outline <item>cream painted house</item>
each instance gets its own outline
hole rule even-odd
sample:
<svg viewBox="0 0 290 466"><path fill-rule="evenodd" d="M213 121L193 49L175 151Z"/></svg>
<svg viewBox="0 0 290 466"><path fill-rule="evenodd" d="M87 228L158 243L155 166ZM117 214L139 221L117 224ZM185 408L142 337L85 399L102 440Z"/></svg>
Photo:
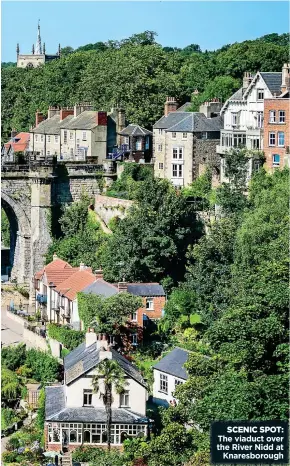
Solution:
<svg viewBox="0 0 290 466"><path fill-rule="evenodd" d="M100 389L99 393L94 393L92 383L94 376L98 374L98 365L103 359L115 360L124 372L126 383L123 393L118 394L113 385L112 419L111 442L113 446L121 446L126 437L147 436L149 420L146 416L147 389L144 380L135 366L109 346L105 338L89 329L85 342L70 353L64 359L64 385L46 387L45 432L45 449L53 452L70 451L81 445L89 445L97 447L105 446L107 441L106 410L100 393L104 392L103 380L100 376Z"/></svg>
<svg viewBox="0 0 290 466"><path fill-rule="evenodd" d="M232 149L244 147L250 150L258 150L262 151L264 147L264 99L268 99L276 97L280 95L282 91L282 72L257 72L254 76L249 73L244 73L243 86L230 97L226 102L220 112L224 120L224 126L221 132L220 143L217 147L217 152L221 157L221 182L227 181L225 174L225 158L222 156ZM249 161L248 180L254 168L252 158Z"/></svg>
<svg viewBox="0 0 290 466"><path fill-rule="evenodd" d="M153 127L153 141L154 173L155 177L161 178L165 178L171 181L174 186L181 188L190 184L199 176L203 173L207 165L219 171L220 163L220 159L217 160L216 145L219 140L220 134L220 130L223 125L221 116L216 116L221 107L220 101L206 102L200 112L186 112L184 106L177 109L177 103L168 97L166 102L164 115L161 119L157 121Z"/></svg>

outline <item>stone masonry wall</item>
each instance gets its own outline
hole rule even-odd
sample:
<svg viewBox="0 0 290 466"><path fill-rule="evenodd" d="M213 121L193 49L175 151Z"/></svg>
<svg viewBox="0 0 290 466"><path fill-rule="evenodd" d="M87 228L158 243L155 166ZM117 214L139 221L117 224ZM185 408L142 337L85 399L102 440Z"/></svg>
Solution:
<svg viewBox="0 0 290 466"><path fill-rule="evenodd" d="M220 156L216 152L216 147L219 143L219 139L210 139L206 140L200 139L195 139L195 148L196 170L196 177L200 176L204 171L206 166L213 168L215 173L219 173L220 167Z"/></svg>
<svg viewBox="0 0 290 466"><path fill-rule="evenodd" d="M107 196L99 195L95 195L95 211L100 217L104 222L107 226L111 219L117 216L122 219L126 216L126 211L133 205L133 201L116 198L114 198Z"/></svg>

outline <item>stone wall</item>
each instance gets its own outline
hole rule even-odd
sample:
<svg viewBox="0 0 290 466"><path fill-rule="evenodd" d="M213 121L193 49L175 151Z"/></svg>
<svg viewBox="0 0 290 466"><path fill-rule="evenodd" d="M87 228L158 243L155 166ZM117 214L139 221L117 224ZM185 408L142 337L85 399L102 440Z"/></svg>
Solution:
<svg viewBox="0 0 290 466"><path fill-rule="evenodd" d="M126 215L126 211L133 205L133 201L116 198L114 198L107 196L99 195L95 195L95 205L94 207L95 211L104 222L107 226L111 219L115 217L124 218Z"/></svg>
<svg viewBox="0 0 290 466"><path fill-rule="evenodd" d="M200 176L204 172L206 165L213 169L216 176L219 174L220 168L220 156L216 152L216 146L220 143L219 139L209 139L205 140L201 139L195 139L195 144L194 155L196 167L195 174L196 172L196 177Z"/></svg>
<svg viewBox="0 0 290 466"><path fill-rule="evenodd" d="M35 347L38 349L45 351L48 351L48 347L46 339L29 330L24 328L23 333L23 337L24 341L29 342Z"/></svg>

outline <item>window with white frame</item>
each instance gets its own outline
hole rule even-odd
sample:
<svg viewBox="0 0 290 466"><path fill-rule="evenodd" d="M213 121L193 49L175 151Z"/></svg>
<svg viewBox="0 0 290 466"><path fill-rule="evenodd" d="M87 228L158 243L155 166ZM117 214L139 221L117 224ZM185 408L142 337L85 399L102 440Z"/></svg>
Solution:
<svg viewBox="0 0 290 466"><path fill-rule="evenodd" d="M158 152L161 152L162 150L162 144L158 144Z"/></svg>
<svg viewBox="0 0 290 466"><path fill-rule="evenodd" d="M135 333L131 335L132 339L132 345L135 345L135 347L138 343L138 337L137 333Z"/></svg>
<svg viewBox="0 0 290 466"><path fill-rule="evenodd" d="M273 154L272 158L273 162L273 167L275 167L280 166L280 155L278 154Z"/></svg>
<svg viewBox="0 0 290 466"><path fill-rule="evenodd" d="M142 150L142 137L137 137L136 139L135 146L135 150Z"/></svg>
<svg viewBox="0 0 290 466"><path fill-rule="evenodd" d="M184 383L180 380L176 379L174 381L175 387L182 384Z"/></svg>
<svg viewBox="0 0 290 466"><path fill-rule="evenodd" d="M120 407L130 407L130 403L129 390L126 390L120 394Z"/></svg>
<svg viewBox="0 0 290 466"><path fill-rule="evenodd" d="M163 171L164 165L163 163L159 163L159 169L162 169Z"/></svg>
<svg viewBox="0 0 290 466"><path fill-rule="evenodd" d="M270 110L269 115L269 122L271 123L275 123L276 121L276 111L274 110Z"/></svg>
<svg viewBox="0 0 290 466"><path fill-rule="evenodd" d="M74 134L71 130L69 134L69 139L72 140L73 140L73 138Z"/></svg>
<svg viewBox="0 0 290 466"><path fill-rule="evenodd" d="M49 155L50 155L50 151L46 151L46 154Z"/></svg>
<svg viewBox="0 0 290 466"><path fill-rule="evenodd" d="M183 158L183 147L174 147L173 150L173 159L177 159L182 160Z"/></svg>
<svg viewBox="0 0 290 466"><path fill-rule="evenodd" d="M201 139L205 140L206 138L207 140L207 132L202 132L201 135Z"/></svg>
<svg viewBox="0 0 290 466"><path fill-rule="evenodd" d="M182 178L183 176L183 165L179 164L172 164L172 177L175 178Z"/></svg>
<svg viewBox="0 0 290 466"><path fill-rule="evenodd" d="M84 389L83 394L83 406L92 406L92 390L88 389Z"/></svg>
<svg viewBox="0 0 290 466"><path fill-rule="evenodd" d="M74 149L72 148L70 148L70 156L73 157L74 153Z"/></svg>
<svg viewBox="0 0 290 466"><path fill-rule="evenodd" d="M160 136L161 135L162 135L163 130L161 129L158 130Z"/></svg>
<svg viewBox="0 0 290 466"><path fill-rule="evenodd" d="M168 376L164 374L160 374L160 391L166 394L168 394Z"/></svg>
<svg viewBox="0 0 290 466"><path fill-rule="evenodd" d="M44 137L43 133L40 137L41 142L43 142L44 141Z"/></svg>
<svg viewBox="0 0 290 466"><path fill-rule="evenodd" d="M36 143L38 140L38 135L36 133L35 138Z"/></svg>
<svg viewBox="0 0 290 466"><path fill-rule="evenodd" d="M87 140L87 133L88 132L84 131L82 133L82 140L85 141Z"/></svg>
<svg viewBox="0 0 290 466"><path fill-rule="evenodd" d="M48 135L47 138L47 142L50 143L51 139L50 135Z"/></svg>
<svg viewBox="0 0 290 466"><path fill-rule="evenodd" d="M236 112L232 112L232 125L235 126L237 125L238 117Z"/></svg>
<svg viewBox="0 0 290 466"><path fill-rule="evenodd" d="M285 133L283 132L278 132L278 146L280 147L284 147L285 143Z"/></svg>
<svg viewBox="0 0 290 466"><path fill-rule="evenodd" d="M257 113L257 124L258 128L262 128L263 126L263 112L259 111Z"/></svg>
<svg viewBox="0 0 290 466"><path fill-rule="evenodd" d="M65 440L70 443L77 443L82 444L82 424L72 423L48 423L48 443L53 443L60 444L64 442Z"/></svg>
<svg viewBox="0 0 290 466"><path fill-rule="evenodd" d="M135 322L137 321L137 312L135 312L131 314L131 320Z"/></svg>
<svg viewBox="0 0 290 466"><path fill-rule="evenodd" d="M64 144L67 144L67 130L64 130Z"/></svg>
<svg viewBox="0 0 290 466"><path fill-rule="evenodd" d="M124 139L124 144L129 145L129 136L125 136Z"/></svg>
<svg viewBox="0 0 290 466"><path fill-rule="evenodd" d="M121 445L123 441L127 438L134 437L142 437L146 435L147 429L146 425L120 424L111 424L111 444L117 445ZM83 426L84 443L89 444L101 444L105 445L107 442L107 428L106 424L92 424L84 423Z"/></svg>
<svg viewBox="0 0 290 466"><path fill-rule="evenodd" d="M55 143L58 143L58 135L55 135Z"/></svg>
<svg viewBox="0 0 290 466"><path fill-rule="evenodd" d="M172 132L172 139L176 139L176 132Z"/></svg>
<svg viewBox="0 0 290 466"><path fill-rule="evenodd" d="M152 297L147 297L146 300L146 310L154 310L154 298Z"/></svg>
<svg viewBox="0 0 290 466"><path fill-rule="evenodd" d="M269 146L275 146L276 142L276 137L275 132L269 132Z"/></svg>
<svg viewBox="0 0 290 466"><path fill-rule="evenodd" d="M182 139L187 139L187 132L183 132L182 135Z"/></svg>
<svg viewBox="0 0 290 466"><path fill-rule="evenodd" d="M257 89L257 100L263 100L264 98L264 89Z"/></svg>
<svg viewBox="0 0 290 466"><path fill-rule="evenodd" d="M283 110L279 110L279 123L285 123L285 111Z"/></svg>

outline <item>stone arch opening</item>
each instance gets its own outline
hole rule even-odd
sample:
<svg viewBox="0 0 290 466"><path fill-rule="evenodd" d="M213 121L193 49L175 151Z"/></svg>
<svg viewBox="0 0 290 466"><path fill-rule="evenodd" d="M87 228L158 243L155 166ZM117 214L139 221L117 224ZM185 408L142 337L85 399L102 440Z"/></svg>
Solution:
<svg viewBox="0 0 290 466"><path fill-rule="evenodd" d="M25 284L29 282L30 270L30 245L31 233L30 222L24 210L21 205L17 203L14 199L2 191L1 194L1 205L7 216L10 226L10 250L9 259L11 270L11 278L21 284Z"/></svg>

